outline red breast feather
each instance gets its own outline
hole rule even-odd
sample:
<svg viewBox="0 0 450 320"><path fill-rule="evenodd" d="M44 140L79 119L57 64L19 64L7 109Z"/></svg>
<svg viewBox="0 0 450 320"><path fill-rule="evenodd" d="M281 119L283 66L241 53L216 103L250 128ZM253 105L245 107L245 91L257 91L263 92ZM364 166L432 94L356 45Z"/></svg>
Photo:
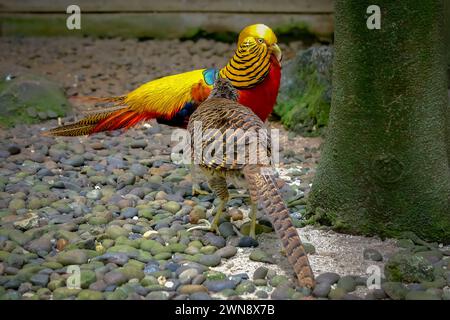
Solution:
<svg viewBox="0 0 450 320"><path fill-rule="evenodd" d="M280 83L281 73L281 68L279 62L272 56L270 70L268 75L261 83L250 89L243 89L239 90L239 103L248 107L253 110L258 117L264 122L266 120L272 111L276 102Z"/></svg>

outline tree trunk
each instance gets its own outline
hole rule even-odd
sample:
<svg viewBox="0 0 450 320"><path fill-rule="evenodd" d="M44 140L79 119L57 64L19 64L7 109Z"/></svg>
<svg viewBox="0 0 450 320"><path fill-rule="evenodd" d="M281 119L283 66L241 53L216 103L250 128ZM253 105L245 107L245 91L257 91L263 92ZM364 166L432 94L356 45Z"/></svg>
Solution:
<svg viewBox="0 0 450 320"><path fill-rule="evenodd" d="M335 59L333 69L333 94L329 126L321 159L309 199L309 212L320 222L330 224L340 231L359 234L395 237L406 231L412 231L427 240L450 242L450 174L447 144L447 129L448 103L443 23L444 10L442 0L414 0L402 1L380 0L375 3L381 7L381 30L368 30L366 20L370 15L365 12L374 1L362 0L335 0Z"/></svg>

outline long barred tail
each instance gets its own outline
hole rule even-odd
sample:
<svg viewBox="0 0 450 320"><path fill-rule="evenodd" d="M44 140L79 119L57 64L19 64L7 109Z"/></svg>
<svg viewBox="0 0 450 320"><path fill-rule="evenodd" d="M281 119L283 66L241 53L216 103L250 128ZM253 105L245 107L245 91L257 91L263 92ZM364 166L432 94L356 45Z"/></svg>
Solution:
<svg viewBox="0 0 450 320"><path fill-rule="evenodd" d="M89 114L84 118L76 123L60 126L43 132L43 135L48 136L76 136L87 135L99 132L120 129L122 128L127 129L142 121L150 119L154 117L154 115L150 113L139 113L126 106L117 106L119 107L105 108L100 112L93 112Z"/></svg>
<svg viewBox="0 0 450 320"><path fill-rule="evenodd" d="M264 210L270 219L277 234L281 240L286 252L288 260L292 266L297 276L300 285L311 288L314 288L314 277L306 252L295 227L293 225L287 208L279 192L275 182L270 168L252 166L248 166L244 171L249 187L252 200L258 199L262 205Z"/></svg>
<svg viewBox="0 0 450 320"><path fill-rule="evenodd" d="M112 103L116 105L121 104L123 103L126 97L124 94L123 96L103 97L83 96L70 96L69 100L76 103L91 103L95 104L104 103Z"/></svg>

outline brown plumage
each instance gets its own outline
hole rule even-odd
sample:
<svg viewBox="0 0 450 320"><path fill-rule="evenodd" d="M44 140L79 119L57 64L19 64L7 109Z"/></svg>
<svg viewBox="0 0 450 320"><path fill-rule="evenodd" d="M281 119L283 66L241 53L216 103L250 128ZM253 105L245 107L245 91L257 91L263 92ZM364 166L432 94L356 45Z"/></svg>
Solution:
<svg viewBox="0 0 450 320"><path fill-rule="evenodd" d="M284 203L276 185L270 163L270 143L265 125L250 109L236 102L237 96L236 91L226 79L217 80L209 98L199 106L191 116L188 126L188 130L191 137L191 157L195 166L201 169L205 174L211 188L221 200L211 228L217 231L217 223L229 197L227 186L227 181L231 181L249 190L252 203L251 217L252 221L250 235L255 238L256 204L259 200L264 210L270 219L276 232L280 238L285 249L289 261L293 267L300 285L312 288L314 284L314 277L305 250L294 226L291 221L288 210ZM258 138L257 147L252 149L250 137L255 136L254 132ZM232 151L227 153L227 148Z"/></svg>

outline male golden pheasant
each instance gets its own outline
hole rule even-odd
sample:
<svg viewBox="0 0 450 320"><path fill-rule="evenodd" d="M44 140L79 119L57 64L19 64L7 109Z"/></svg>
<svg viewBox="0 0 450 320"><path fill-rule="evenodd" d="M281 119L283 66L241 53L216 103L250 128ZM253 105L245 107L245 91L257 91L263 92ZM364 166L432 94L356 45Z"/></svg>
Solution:
<svg viewBox="0 0 450 320"><path fill-rule="evenodd" d="M277 37L270 28L262 24L255 24L247 27L242 30L239 36L236 50L234 55L225 67L219 70L214 68L197 70L153 80L122 96L105 98L88 97L84 100L102 103L110 103L114 105L89 114L83 119L73 124L65 125L49 130L44 134L58 136L76 136L123 128L127 129L142 121L149 120L155 118L158 122L178 127L186 127L189 117L200 103L208 97L216 78L220 77L229 79L233 85L238 90L240 103L250 108L264 121L272 111L277 97L280 81L280 71L281 51L277 44Z"/></svg>
<svg viewBox="0 0 450 320"><path fill-rule="evenodd" d="M314 287L314 277L304 248L295 228L292 223L288 211L279 192L273 177L272 167L270 163L270 143L264 123L248 108L238 103L238 92L227 79L217 79L214 87L209 98L198 107L191 116L187 128L190 135L191 158L195 166L206 174L210 188L219 196L220 203L210 229L217 230L217 225L229 196L226 182L230 180L248 189L252 205L250 214L252 219L250 235L255 238L256 208L256 202L260 201L284 247L289 261L292 265L301 286ZM251 143L256 141L256 148L252 148Z"/></svg>

